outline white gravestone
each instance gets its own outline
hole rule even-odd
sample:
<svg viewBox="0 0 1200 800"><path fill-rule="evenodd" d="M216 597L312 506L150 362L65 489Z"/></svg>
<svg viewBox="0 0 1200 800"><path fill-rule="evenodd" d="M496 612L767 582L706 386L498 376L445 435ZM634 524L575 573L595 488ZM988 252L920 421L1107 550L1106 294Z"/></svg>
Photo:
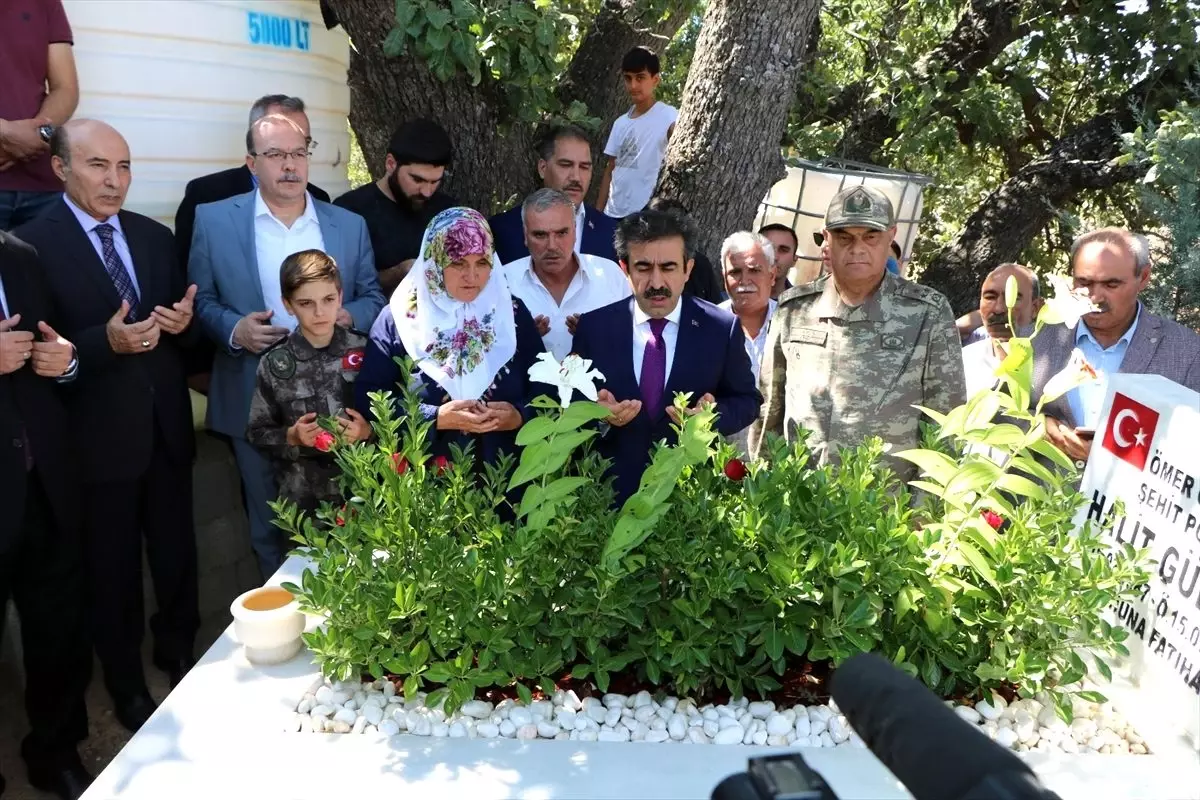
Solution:
<svg viewBox="0 0 1200 800"><path fill-rule="evenodd" d="M1118 622L1131 632L1126 642L1131 652L1131 679L1138 687L1138 700L1170 720L1200 748L1200 395L1161 376L1113 374L1080 489L1087 502L1076 521L1099 520L1112 513L1116 500L1124 503L1124 515L1115 519L1111 535L1115 542L1149 549L1155 565L1142 598L1113 608Z"/></svg>

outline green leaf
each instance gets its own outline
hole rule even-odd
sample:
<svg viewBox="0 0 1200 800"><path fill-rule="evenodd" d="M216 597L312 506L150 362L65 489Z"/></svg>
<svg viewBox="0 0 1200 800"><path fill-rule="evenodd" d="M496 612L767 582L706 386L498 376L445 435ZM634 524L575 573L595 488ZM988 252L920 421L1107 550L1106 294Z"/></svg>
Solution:
<svg viewBox="0 0 1200 800"><path fill-rule="evenodd" d="M588 423L605 419L609 414L607 409L595 402L589 401L574 401L568 408L564 409L558 421L557 426L559 432L567 432L575 430Z"/></svg>
<svg viewBox="0 0 1200 800"><path fill-rule="evenodd" d="M516 438L516 445L526 447L533 444L544 440L557 429L557 421L550 415L540 415L526 422L519 429Z"/></svg>
<svg viewBox="0 0 1200 800"><path fill-rule="evenodd" d="M960 538L955 544L958 551L972 568L990 585L999 592L1000 588L993 569L984 556L970 543Z"/></svg>
<svg viewBox="0 0 1200 800"><path fill-rule="evenodd" d="M894 456L908 461L916 465L924 475L943 487L950 481L959 469L958 463L943 453L931 450L918 449L898 452Z"/></svg>
<svg viewBox="0 0 1200 800"><path fill-rule="evenodd" d="M574 666L571 671L571 676L576 679L585 679L592 671L590 664L582 663Z"/></svg>
<svg viewBox="0 0 1200 800"><path fill-rule="evenodd" d="M1112 682L1112 672L1110 667L1104 659L1099 655L1094 655L1093 657L1097 668L1104 677L1106 681ZM1097 701L1101 703L1105 701Z"/></svg>
<svg viewBox="0 0 1200 800"><path fill-rule="evenodd" d="M1044 501L1049 497L1044 488L1028 479L1012 473L1007 473L1000 478L997 485L999 489L1021 497Z"/></svg>
<svg viewBox="0 0 1200 800"><path fill-rule="evenodd" d="M522 683L516 683L516 690L521 701L521 702L527 706L532 702L532 693L530 689Z"/></svg>
<svg viewBox="0 0 1200 800"><path fill-rule="evenodd" d="M1028 446L1030 449L1048 459L1069 472L1073 472L1075 469L1074 462L1065 454L1054 445L1048 441L1043 439L1032 443Z"/></svg>
<svg viewBox="0 0 1200 800"><path fill-rule="evenodd" d="M1098 703L1104 703L1108 702L1108 698L1103 694L1097 691L1091 690L1077 692L1079 697L1089 702Z"/></svg>
<svg viewBox="0 0 1200 800"><path fill-rule="evenodd" d="M973 460L969 460L962 465L953 477L946 485L945 492L946 496L956 496L968 493L979 493L992 484L1001 475L1001 468L989 459L976 456Z"/></svg>
<svg viewBox="0 0 1200 800"><path fill-rule="evenodd" d="M764 639L763 644L768 657L773 660L781 657L784 649L784 643L783 636L773 624L766 628L763 633Z"/></svg>

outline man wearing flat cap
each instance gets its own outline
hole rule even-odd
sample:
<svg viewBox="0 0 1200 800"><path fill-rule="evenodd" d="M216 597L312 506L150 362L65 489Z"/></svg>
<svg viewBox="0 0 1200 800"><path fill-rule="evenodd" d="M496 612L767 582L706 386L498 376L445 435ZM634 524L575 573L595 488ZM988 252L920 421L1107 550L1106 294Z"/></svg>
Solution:
<svg viewBox="0 0 1200 800"><path fill-rule="evenodd" d="M816 463L837 462L840 449L857 446L868 436L879 436L893 453L919 445L920 405L945 412L965 401L965 384L960 345L950 304L942 294L889 273L886 266L896 231L893 205L883 193L864 185L845 189L833 198L826 215L824 237L829 246L830 273L782 294L771 325L761 370L760 391L765 400L760 417L750 431L750 447L753 457L766 456L765 435L770 432L794 441L800 428L811 432L807 442ZM916 477L908 462L888 458L889 465L904 481Z"/></svg>

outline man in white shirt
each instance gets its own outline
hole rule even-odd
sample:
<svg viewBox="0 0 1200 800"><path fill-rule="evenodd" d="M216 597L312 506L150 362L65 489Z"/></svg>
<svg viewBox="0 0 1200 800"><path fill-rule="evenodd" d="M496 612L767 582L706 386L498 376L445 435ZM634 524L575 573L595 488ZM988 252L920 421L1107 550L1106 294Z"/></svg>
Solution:
<svg viewBox="0 0 1200 800"><path fill-rule="evenodd" d="M766 345L769 324L778 302L771 297L777 272L773 242L766 235L741 230L728 237L722 245L721 259L725 288L730 298L718 306L732 312L738 319L745 337L745 346L756 386L759 380L761 364ZM744 457L748 455L747 428L728 437Z"/></svg>
<svg viewBox="0 0 1200 800"><path fill-rule="evenodd" d="M993 388L997 382L995 371L1006 354L1003 346L1013 335L1009 322L1005 298L1005 286L1010 275L1017 280L1018 298L1013 310L1013 321L1025 336L1028 332L1039 296L1038 281L1027 267L1013 263L1004 263L988 274L981 287L979 307L987 337L963 346L963 357L968 399L983 390Z"/></svg>
<svg viewBox="0 0 1200 800"><path fill-rule="evenodd" d="M337 323L367 331L384 304L369 235L363 217L340 207L314 200L307 190L309 148L303 129L287 117L269 114L255 122L247 133L247 165L257 178L256 190L221 201L198 206L188 265L190 280L197 285L195 308L204 333L217 345L207 409L207 427L231 438L246 494L252 543L265 579L281 565L287 548L267 503L278 495L269 463L245 438L260 353L291 332L296 323L281 301L280 268L285 257L305 249L319 249L333 257L342 275L343 300Z"/></svg>
<svg viewBox="0 0 1200 800"><path fill-rule="evenodd" d="M638 46L632 49L624 56L621 69L626 88L633 106L614 121L604 152L609 159L598 196L598 204L609 217L620 219L643 209L651 199L678 113L674 107L656 100L655 93L661 78L659 57L647 48Z"/></svg>
<svg viewBox="0 0 1200 800"><path fill-rule="evenodd" d="M570 353L576 323L580 315L629 296L631 292L628 281L618 265L610 260L575 252L577 233L575 211L572 201L565 193L544 187L530 195L522 205L526 246L531 254L506 265L505 272L510 291L524 302L533 316L546 347L560 361Z"/></svg>

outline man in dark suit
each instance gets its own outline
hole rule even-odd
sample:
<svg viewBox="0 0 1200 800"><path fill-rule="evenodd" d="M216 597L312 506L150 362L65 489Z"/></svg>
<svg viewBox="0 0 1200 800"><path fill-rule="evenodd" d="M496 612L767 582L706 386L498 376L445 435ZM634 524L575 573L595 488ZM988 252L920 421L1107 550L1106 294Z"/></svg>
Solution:
<svg viewBox="0 0 1200 800"><path fill-rule="evenodd" d="M1104 228L1081 235L1072 244L1070 259L1074 288L1087 294L1100 311L1084 315L1072 329L1061 325L1047 325L1034 340L1034 370L1033 403L1039 402L1050 379L1069 365L1073 351L1078 350L1098 374L1097 380L1090 380L1045 404L1047 438L1080 465L1087 460L1107 389L1108 374L1157 374L1200 393L1200 335L1173 321L1153 314L1138 301L1138 293L1148 285L1151 275L1150 252L1145 240L1119 228Z"/></svg>
<svg viewBox="0 0 1200 800"><path fill-rule="evenodd" d="M186 274L197 206L248 193L257 187L256 179L247 166L243 165L209 174L192 180L185 186L185 193L176 213L174 233L179 265ZM256 101L250 110L248 128L268 114L279 114L291 119L303 130L311 150L317 143L312 141L310 124L303 99L280 94L264 96ZM205 337L198 337L183 353L188 376L204 376L194 381L194 387L207 395L207 374L211 372L215 348ZM316 185L309 184L308 191L318 200L330 202L330 195Z"/></svg>
<svg viewBox="0 0 1200 800"><path fill-rule="evenodd" d="M748 426L757 418L762 399L755 385L741 325L732 314L682 292L693 265L690 234L685 222L676 215L648 210L625 218L618 224L615 245L622 269L628 277L634 296L581 315L576 327L572 349L606 376L598 401L610 410L609 429L599 439L598 452L611 460L619 504L636 492L654 443L661 439L676 441L670 423L677 417L673 404L676 393L690 393L691 413L705 403L716 403L718 432L728 436Z"/></svg>
<svg viewBox="0 0 1200 800"><path fill-rule="evenodd" d="M559 125L551 128L539 142L537 168L544 187L561 191L570 198L576 209L576 239L575 252L615 261L617 257L612 243L617 221L583 202L593 176L591 146L585 132L573 125ZM512 208L489 219L494 238L496 253L503 265L530 255L525 239L520 203Z"/></svg>
<svg viewBox="0 0 1200 800"><path fill-rule="evenodd" d="M11 235L0 231L0 485L4 486L5 505L0 530L0 637L4 621L3 609L10 595L15 601L21 625L26 672L25 696L31 731L21 746L31 784L63 798L78 798L92 780L79 760L75 744L88 736L84 695L90 676L91 648L87 633L81 519L75 495L77 484L76 466L67 432L67 419L60 392L79 374L73 345L55 331L58 323L33 249ZM5 784L0 776L0 795Z"/></svg>
<svg viewBox="0 0 1200 800"><path fill-rule="evenodd" d="M56 131L51 141L53 166L65 186L65 195L38 219L22 227L16 234L35 247L62 327L58 328L78 349L79 372L67 396L69 435L77 445L83 475L75 501L82 508L95 646L119 721L135 731L155 709L145 683L140 652L144 625L141 567L143 533L159 611L151 618L155 663L176 683L191 665L193 642L198 625L196 555L192 510L193 422L180 347L191 334L195 287L185 287L169 229L150 219L121 209L130 183L130 154L124 138L106 123L75 119Z"/></svg>

